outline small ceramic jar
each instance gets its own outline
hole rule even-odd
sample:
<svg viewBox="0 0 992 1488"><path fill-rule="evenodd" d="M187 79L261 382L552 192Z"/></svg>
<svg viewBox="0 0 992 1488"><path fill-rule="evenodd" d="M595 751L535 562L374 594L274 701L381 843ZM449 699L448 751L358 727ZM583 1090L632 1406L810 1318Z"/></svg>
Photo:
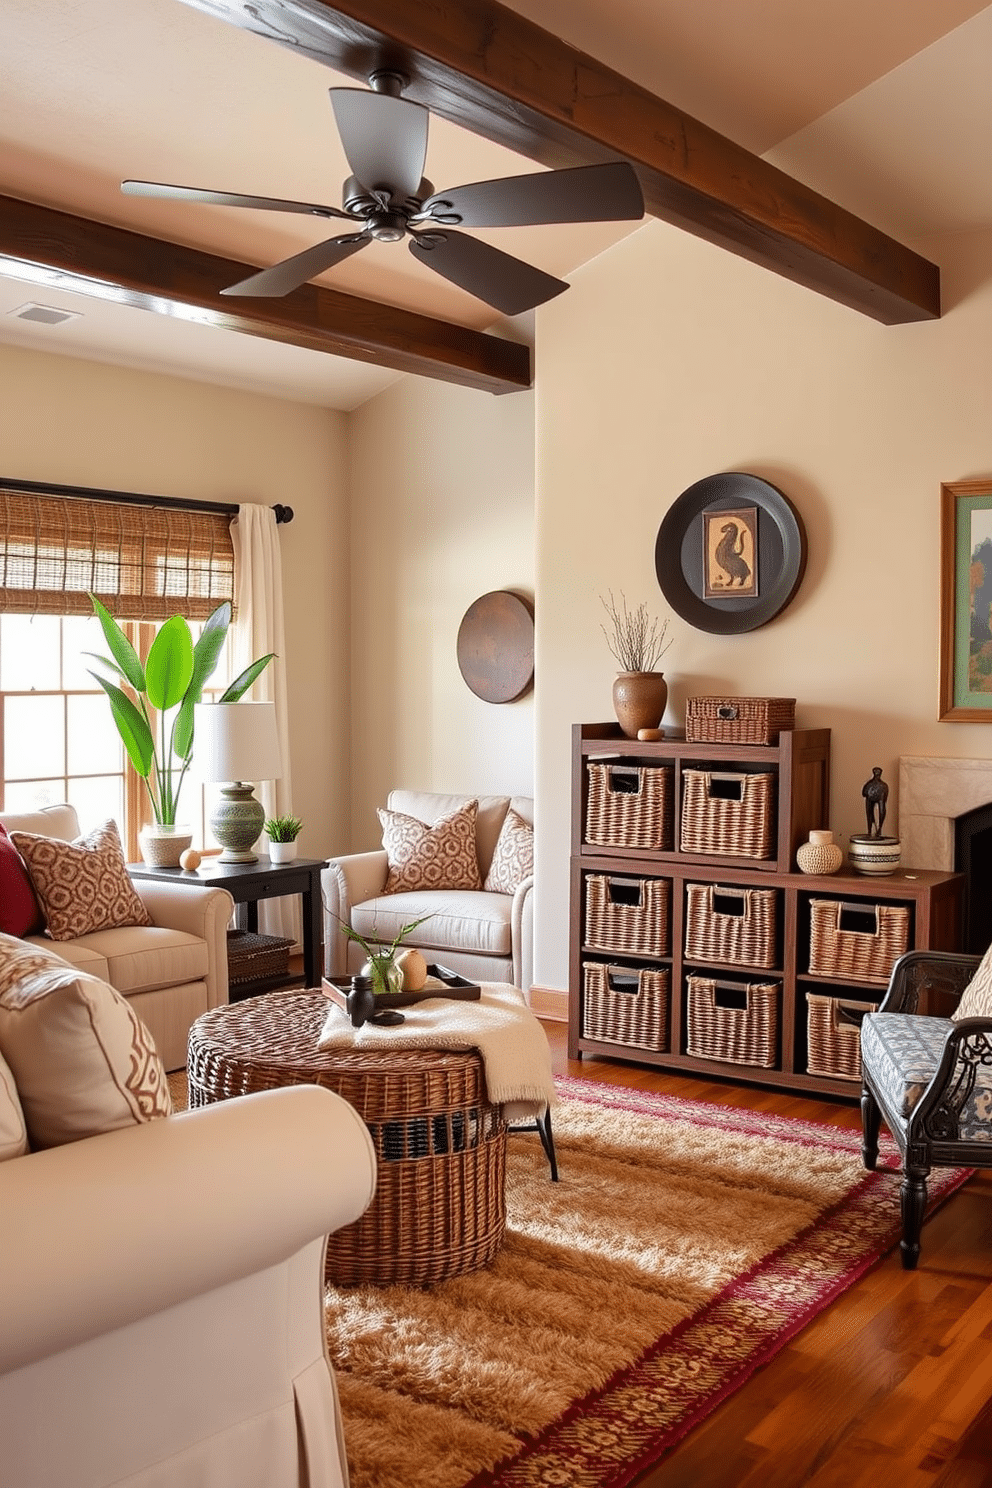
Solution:
<svg viewBox="0 0 992 1488"><path fill-rule="evenodd" d="M801 872L808 874L829 875L838 871L843 861L843 850L833 841L833 832L826 830L811 830L808 842L800 845L796 852L797 865Z"/></svg>
<svg viewBox="0 0 992 1488"><path fill-rule="evenodd" d="M852 835L849 842L849 861L852 868L860 874L871 876L886 876L892 874L899 868L901 859L901 840L893 837L870 837L866 835Z"/></svg>

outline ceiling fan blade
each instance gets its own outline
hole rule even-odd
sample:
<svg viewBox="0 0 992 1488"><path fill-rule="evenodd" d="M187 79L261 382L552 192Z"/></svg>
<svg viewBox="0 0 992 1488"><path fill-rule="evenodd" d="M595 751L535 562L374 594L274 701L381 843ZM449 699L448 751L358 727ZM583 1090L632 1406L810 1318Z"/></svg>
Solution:
<svg viewBox="0 0 992 1488"><path fill-rule="evenodd" d="M121 192L127 195L167 199L185 202L260 209L353 220L347 213L330 206L236 193L221 192L205 189L131 180L121 182Z"/></svg>
<svg viewBox="0 0 992 1488"><path fill-rule="evenodd" d="M411 237L410 250L435 272L506 315L514 315L546 302L567 289L569 285L481 241L460 232L432 232Z"/></svg>
<svg viewBox="0 0 992 1488"><path fill-rule="evenodd" d="M640 219L644 214L643 196L635 171L625 161L606 164L543 172L466 185L436 194L426 200L413 222L433 220L451 226L478 227L520 226L577 222Z"/></svg>
<svg viewBox="0 0 992 1488"><path fill-rule="evenodd" d="M415 194L422 178L426 157L429 114L427 109L414 102L385 93L345 88L331 88L329 92L341 141L351 172L368 191L388 186L392 196L402 199Z"/></svg>
<svg viewBox="0 0 992 1488"><path fill-rule="evenodd" d="M357 233L325 241L221 291L221 295L243 297L282 297L366 246L372 238L364 233Z"/></svg>

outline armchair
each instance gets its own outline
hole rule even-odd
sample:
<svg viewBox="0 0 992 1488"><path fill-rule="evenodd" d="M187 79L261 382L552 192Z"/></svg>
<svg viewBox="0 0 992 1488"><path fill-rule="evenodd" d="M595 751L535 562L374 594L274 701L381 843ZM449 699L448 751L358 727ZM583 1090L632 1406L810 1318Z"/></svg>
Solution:
<svg viewBox="0 0 992 1488"><path fill-rule="evenodd" d="M3 1481L21 1488L128 1488L181 1488L207 1482L217 1488L341 1488L348 1480L335 1384L326 1351L322 1303L325 1235L359 1218L375 1191L375 1157L368 1131L354 1109L330 1091L311 1086L272 1090L0 1161L0 1271L13 1282L0 1290L0 1453Z"/></svg>
<svg viewBox="0 0 992 1488"><path fill-rule="evenodd" d="M886 995L877 1012L866 1014L861 1027L863 1162L869 1170L876 1168L880 1124L883 1119L903 1159L901 1256L904 1269L916 1269L920 1251L920 1234L927 1201L927 1179L932 1166L992 1167L992 1016L952 1016L976 972L990 960L956 953L918 950L903 955L894 966Z"/></svg>
<svg viewBox="0 0 992 1488"><path fill-rule="evenodd" d="M343 921L368 939L389 942L403 925L428 914L429 918L403 944L420 949L429 962L436 962L473 981L510 983L528 994L533 980L533 875L528 873L512 894L475 889L422 889L383 894L389 868L385 849L331 858L321 877L324 917L325 975L344 976L359 970L365 953L340 932ZM476 850L481 883L485 884L503 825L511 808L523 821L533 824L533 800L528 797L471 797L393 789L388 796L387 808L431 825L477 799Z"/></svg>

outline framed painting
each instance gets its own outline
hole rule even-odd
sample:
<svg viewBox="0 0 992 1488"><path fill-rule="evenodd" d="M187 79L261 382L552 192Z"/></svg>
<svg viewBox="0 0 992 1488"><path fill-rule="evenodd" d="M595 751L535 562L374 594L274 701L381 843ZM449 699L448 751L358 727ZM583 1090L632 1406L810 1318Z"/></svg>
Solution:
<svg viewBox="0 0 992 1488"><path fill-rule="evenodd" d="M939 720L992 723L992 478L941 485L941 545Z"/></svg>

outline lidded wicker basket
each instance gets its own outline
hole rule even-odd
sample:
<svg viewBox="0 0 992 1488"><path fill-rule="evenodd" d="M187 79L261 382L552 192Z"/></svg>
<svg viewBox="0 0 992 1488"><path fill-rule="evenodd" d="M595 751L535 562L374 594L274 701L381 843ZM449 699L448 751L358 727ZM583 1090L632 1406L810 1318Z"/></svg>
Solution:
<svg viewBox="0 0 992 1488"><path fill-rule="evenodd" d="M777 744L780 732L794 729L796 698L743 697L735 698L709 697L692 697L687 699L685 735L688 742L721 742L766 745Z"/></svg>

